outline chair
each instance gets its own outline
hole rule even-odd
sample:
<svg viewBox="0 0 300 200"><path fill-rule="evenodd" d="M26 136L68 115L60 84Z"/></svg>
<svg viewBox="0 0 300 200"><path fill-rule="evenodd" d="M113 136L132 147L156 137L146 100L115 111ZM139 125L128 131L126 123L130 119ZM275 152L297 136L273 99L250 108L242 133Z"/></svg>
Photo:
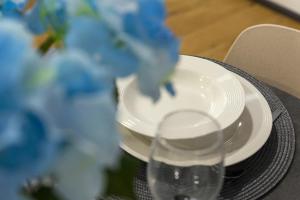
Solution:
<svg viewBox="0 0 300 200"><path fill-rule="evenodd" d="M300 98L300 31L287 27L276 25L264 24L250 27L243 31L234 42L226 56L224 62L240 68L245 71L253 75L259 79L269 84L287 92L299 98Z"/></svg>

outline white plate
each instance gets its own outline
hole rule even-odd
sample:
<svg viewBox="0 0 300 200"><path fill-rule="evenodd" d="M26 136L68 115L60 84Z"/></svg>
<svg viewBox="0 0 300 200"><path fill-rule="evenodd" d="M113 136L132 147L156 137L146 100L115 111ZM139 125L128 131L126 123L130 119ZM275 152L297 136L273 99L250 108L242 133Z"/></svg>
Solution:
<svg viewBox="0 0 300 200"><path fill-rule="evenodd" d="M172 80L177 93L175 97L171 97L165 90L161 91L162 96L158 102L154 104L150 99L140 94L137 86L137 82L135 77L118 80L117 84L120 96L120 102L118 108L119 112L118 121L124 126L136 132L147 136L154 137L156 130L158 124L166 114L176 110L185 109L195 109L207 113L216 119L219 123L222 129L226 128L236 121L243 111L245 104L245 93L240 83L232 73L219 65L208 60L190 56L181 56L181 58ZM199 136L194 134L181 134L173 134L174 139L193 138ZM207 130L209 126L208 123Z"/></svg>
<svg viewBox="0 0 300 200"><path fill-rule="evenodd" d="M246 102L245 109L239 119L239 125L238 131L230 140L225 143L225 149L226 153L225 158L225 165L228 166L238 163L248 158L258 151L265 143L270 135L272 127L272 116L271 111L268 104L263 96L253 85L243 78L237 75L237 77L240 81L245 91L246 98ZM151 138L132 132L127 129L123 127L121 130L123 137L123 141L121 147L127 152L137 158L146 162L148 161L148 157L150 152Z"/></svg>

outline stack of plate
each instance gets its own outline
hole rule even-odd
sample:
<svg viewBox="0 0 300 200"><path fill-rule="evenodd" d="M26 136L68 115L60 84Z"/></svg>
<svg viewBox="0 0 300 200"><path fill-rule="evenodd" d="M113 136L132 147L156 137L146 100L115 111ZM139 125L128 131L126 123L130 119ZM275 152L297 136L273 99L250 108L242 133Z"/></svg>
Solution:
<svg viewBox="0 0 300 200"><path fill-rule="evenodd" d="M175 97L172 97L163 90L161 92L162 96L158 102L154 103L149 98L144 96L139 92L136 78L134 77L118 80L117 84L119 92L119 104L118 108L119 112L118 120L120 124L120 129L123 136L123 140L121 146L126 152L143 161L147 162L149 157L151 141L155 136L158 124L166 114L176 110L187 109L192 109L204 112L215 118L223 131L225 144L225 165L227 166L235 164L244 160L252 155L260 149L267 140L271 132L272 124L272 114L267 102L259 91L249 82L240 76L225 69L221 66L205 59L189 56L182 56L174 74L172 81L177 92ZM181 135L174 135L174 139L192 139L198 137L197 135L188 135L185 133Z"/></svg>

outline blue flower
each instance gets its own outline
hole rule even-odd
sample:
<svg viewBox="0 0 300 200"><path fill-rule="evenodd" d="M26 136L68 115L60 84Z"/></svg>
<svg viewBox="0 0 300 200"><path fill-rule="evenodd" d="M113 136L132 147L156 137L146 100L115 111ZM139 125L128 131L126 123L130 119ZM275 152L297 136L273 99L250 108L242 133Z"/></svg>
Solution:
<svg viewBox="0 0 300 200"><path fill-rule="evenodd" d="M164 1L160 0L83 0L41 0L36 3L32 10L25 14L28 27L36 34L40 34L50 30L55 33L56 39L62 39L66 36L65 45L69 48L81 49L89 53L92 59L96 60L114 76L127 76L135 72L138 74L139 86L142 92L156 100L160 97L159 87L167 82L166 78L173 70L178 60L179 45L178 41L164 23L166 16ZM170 86L165 88L170 90Z"/></svg>
<svg viewBox="0 0 300 200"><path fill-rule="evenodd" d="M166 13L163 0L100 0L102 1L88 0L84 1L80 0L44 0L37 3L28 16L29 22L29 27L36 33L43 33L48 30L54 30L55 33L66 37L65 44L68 49L78 49L83 50L89 54L91 58L95 60L115 77L120 77L127 76L134 73L138 73L139 86L142 92L156 100L160 97L159 87L169 81L165 79L171 74L178 60L179 43L175 37L165 25ZM167 89L171 88L169 84Z"/></svg>
<svg viewBox="0 0 300 200"><path fill-rule="evenodd" d="M98 1L98 8L105 22L118 36L136 56L139 60L139 67L137 71L140 89L145 94L152 97L155 101L160 97L159 87L172 72L178 60L179 50L179 42L171 32L165 25L164 22L166 15L163 0L104 0L102 1Z"/></svg>
<svg viewBox="0 0 300 200"><path fill-rule="evenodd" d="M73 126L68 126L68 130L76 136L72 140L72 146L65 151L57 165L54 172L58 175L58 180L57 184L59 193L67 199L73 200L90 199L95 199L105 187L105 177L103 177L104 170L115 165L119 154L119 143L120 139L117 130L115 120L115 106L113 103L112 95L108 93L99 95L76 99L73 103L69 102L69 107L63 111L67 111Z"/></svg>
<svg viewBox="0 0 300 200"><path fill-rule="evenodd" d="M84 51L88 53L92 59L99 63L107 71L111 73L113 77L120 76L127 76L137 71L138 66L139 64L138 59L134 53L126 46L126 43L122 43L118 38L116 34L109 29L109 27L100 20L84 17L77 17L72 20L70 25L70 29L68 34L66 37L66 48L71 49L79 49Z"/></svg>
<svg viewBox="0 0 300 200"><path fill-rule="evenodd" d="M50 170L57 176L57 190L64 198L73 200L88 199L92 199L100 194L105 185L104 170L108 167L115 165L118 159L119 151L119 142L120 140L115 121L116 111L116 106L112 95L113 85L113 80L110 73L108 73L99 66L87 55L82 51L60 51L43 60L49 64L43 68L42 72L50 72L42 82L47 82L46 87L42 87L35 90L35 94L28 100L29 108L39 114L42 118L40 125L44 122L44 126L47 125L50 133L57 132L58 136L56 141L63 141L65 145L59 146L56 142L57 160ZM32 81L35 83L40 83L40 81ZM47 139L46 144L50 145ZM48 166L52 166L51 164L49 161ZM35 78L34 72L32 77Z"/></svg>
<svg viewBox="0 0 300 200"><path fill-rule="evenodd" d="M29 0L2 0L0 3L1 8L1 12L3 16L8 17L19 18L21 17L26 5L28 1Z"/></svg>
<svg viewBox="0 0 300 200"><path fill-rule="evenodd" d="M58 141L52 137L47 126L46 127L41 117L37 115L34 111L24 110L8 114L4 113L0 114L1 121L0 134L1 141L0 146L0 180L10 180L6 185L1 185L0 194L2 198L11 200L11 195L16 197L26 180L40 175L48 170L57 153ZM11 190L11 193L6 192Z"/></svg>
<svg viewBox="0 0 300 200"><path fill-rule="evenodd" d="M0 178L0 197L7 200L20 200L19 191L25 180L42 174L46 172L53 172L58 178L58 192L64 197L71 200L92 199L101 192L105 184L104 170L108 167L114 166L118 160L120 140L115 120L116 114L116 104L113 94L114 78L137 74L140 88L143 93L157 100L160 95L159 89L162 84L171 94L175 94L174 89L168 79L168 75L172 72L178 59L178 41L165 25L166 12L162 0L38 0L31 10L25 12L26 0L0 0L1 12L4 17L14 18L15 21L1 19L0 24ZM50 30L55 39L63 41L65 49L43 58L32 49L32 35L24 28L25 24L35 34L41 34Z"/></svg>
<svg viewBox="0 0 300 200"><path fill-rule="evenodd" d="M68 51L55 55L52 59L51 63L56 69L56 77L54 80L52 88L47 97L47 103L44 107L48 108L55 121L56 120L55 124L61 124L59 128L70 130L76 137L80 137L79 141L88 141L98 147L99 155L105 152L105 148L101 148L105 146L105 141L110 141L117 145L118 140L111 140L108 138L118 138L118 133L115 125L115 114L116 110L115 105L116 104L113 95L113 78L108 73L95 63L84 53L79 51ZM110 147L114 147L113 143L108 143ZM101 162L105 161L104 154Z"/></svg>
<svg viewBox="0 0 300 200"><path fill-rule="evenodd" d="M97 164L98 157L95 155L91 155L73 147L65 151L57 165L55 170L56 174L59 178L57 184L57 190L62 197L67 200L75 200L92 199L96 199L105 187L104 169Z"/></svg>
<svg viewBox="0 0 300 200"><path fill-rule="evenodd" d="M50 117L50 119L57 127L65 133L67 143L54 169L54 173L58 176L58 190L63 197L74 200L87 199L92 199L101 192L105 184L102 175L102 171L106 168L112 166L116 163L119 152L119 136L115 122L116 108L112 93L113 83L109 73L106 73L89 58L84 52L76 51L66 51L55 55L51 59L51 64L55 69L55 77L52 84L49 88L44 97L43 107Z"/></svg>
<svg viewBox="0 0 300 200"><path fill-rule="evenodd" d="M83 52L73 50L73 51L60 52L52 57L51 65L55 67L56 71L56 80L55 84L63 90L66 96L66 97L70 97L82 95L87 95L100 92L107 90L109 91L112 90L113 80L109 73L100 67L94 62Z"/></svg>
<svg viewBox="0 0 300 200"><path fill-rule="evenodd" d="M68 28L68 25L71 17L78 16L82 16L82 15L91 17L91 16L95 17L97 14L95 8L95 0L39 0L35 5L26 15L26 22L33 33L38 34L46 33L45 32L50 30L55 33L61 37L63 37Z"/></svg>
<svg viewBox="0 0 300 200"><path fill-rule="evenodd" d="M23 81L29 65L33 63L37 56L31 46L32 39L24 27L15 21L7 20L0 20L0 78L1 82L0 91L0 181L1 188L0 193L1 198L12 200L18 199L18 193L25 180L41 174L46 171L55 157L59 139L53 134L52 129L46 122L47 121L36 105L32 103L31 99L35 94L27 91ZM4 184L1 180L10 180Z"/></svg>
<svg viewBox="0 0 300 200"><path fill-rule="evenodd" d="M67 13L66 9L65 2L64 0L39 0L34 6L28 13L26 13L25 20L29 28L33 33L38 34L42 34L46 32L47 31L52 30L58 35L63 35L65 32L67 28Z"/></svg>
<svg viewBox="0 0 300 200"><path fill-rule="evenodd" d="M19 105L22 98L22 91L20 87L22 86L21 80L24 72L26 68L26 65L29 60L34 54L34 52L31 46L32 39L30 35L24 28L24 27L16 22L9 20L1 20L0 23L0 48L1 46L0 55L0 111L9 109L14 108Z"/></svg>
<svg viewBox="0 0 300 200"><path fill-rule="evenodd" d="M0 171L14 174L15 172L15 177L17 177L20 171L23 179L31 177L36 176L44 170L41 166L46 167L42 162L47 154L46 150L50 150L51 146L48 143L51 139L48 134L48 129L43 122L41 117L37 115L34 111L26 110L22 111L16 112L9 114L1 114L1 127L0 136L1 140L0 147Z"/></svg>
<svg viewBox="0 0 300 200"><path fill-rule="evenodd" d="M160 95L159 87L168 82L167 78L173 70L178 60L179 43L169 29L165 26L164 21L166 16L163 2L160 0L103 0L97 2L96 7L99 17L73 17L70 21L69 31L66 37L66 47L70 49L74 48L83 50L89 54L91 58L97 61L116 77L123 76L127 76L134 73L138 74L139 85L143 93L151 97L156 101ZM174 95L174 91L169 83L166 89Z"/></svg>

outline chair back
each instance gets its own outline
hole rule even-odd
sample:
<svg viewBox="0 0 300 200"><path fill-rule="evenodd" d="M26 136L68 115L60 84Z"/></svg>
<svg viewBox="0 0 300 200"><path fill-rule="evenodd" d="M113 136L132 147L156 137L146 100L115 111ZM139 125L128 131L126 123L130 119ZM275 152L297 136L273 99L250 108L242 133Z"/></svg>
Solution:
<svg viewBox="0 0 300 200"><path fill-rule="evenodd" d="M282 26L269 24L263 24L250 27L243 31L236 39L225 57L224 62L240 68L245 71L253 75L257 78L265 82L300 98L300 31L298 30Z"/></svg>

